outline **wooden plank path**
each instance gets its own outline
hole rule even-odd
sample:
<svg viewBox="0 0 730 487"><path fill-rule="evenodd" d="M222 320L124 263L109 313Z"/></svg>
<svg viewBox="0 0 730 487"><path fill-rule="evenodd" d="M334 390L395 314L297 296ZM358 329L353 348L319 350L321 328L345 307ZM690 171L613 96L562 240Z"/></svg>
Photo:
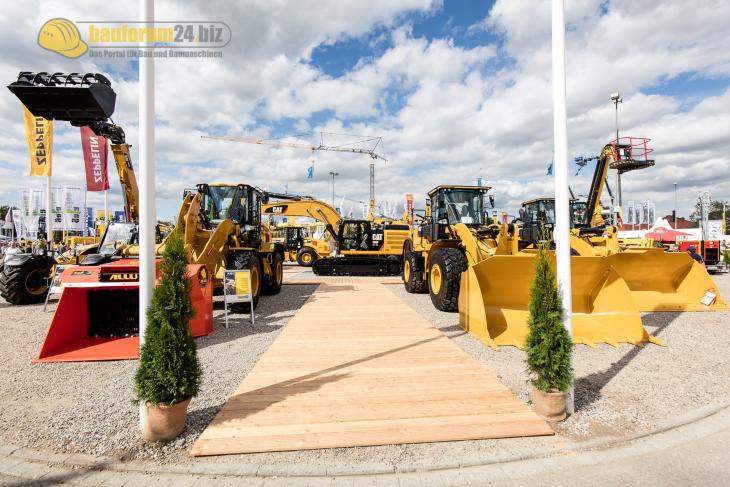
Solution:
<svg viewBox="0 0 730 487"><path fill-rule="evenodd" d="M292 319L192 447L192 455L210 455L508 437L552 434L552 429L502 384L488 367L475 361L405 303L379 283L352 280L348 283L322 284Z"/></svg>

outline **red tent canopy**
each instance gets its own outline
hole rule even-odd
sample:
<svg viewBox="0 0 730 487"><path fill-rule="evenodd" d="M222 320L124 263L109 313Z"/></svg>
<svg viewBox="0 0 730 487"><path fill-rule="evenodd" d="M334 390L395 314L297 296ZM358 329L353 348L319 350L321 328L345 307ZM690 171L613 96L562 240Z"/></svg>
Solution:
<svg viewBox="0 0 730 487"><path fill-rule="evenodd" d="M662 227L658 227L653 230L645 234L645 237L654 239L655 241L664 242L676 242L677 236L687 236L692 234L669 228Z"/></svg>

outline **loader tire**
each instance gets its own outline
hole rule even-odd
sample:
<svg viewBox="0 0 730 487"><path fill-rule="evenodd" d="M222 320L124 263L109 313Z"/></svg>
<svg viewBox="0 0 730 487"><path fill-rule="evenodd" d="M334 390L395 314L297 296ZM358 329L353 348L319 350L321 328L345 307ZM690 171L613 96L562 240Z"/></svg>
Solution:
<svg viewBox="0 0 730 487"><path fill-rule="evenodd" d="M406 292L411 293L419 293L419 294L427 292L427 284L423 277L423 271L419 256L409 249L404 255L402 276Z"/></svg>
<svg viewBox="0 0 730 487"><path fill-rule="evenodd" d="M229 269L242 270L251 270L251 280L253 296L253 308L257 306L262 289L262 265L257 253L248 251L250 252L237 252L230 257L228 265ZM251 303L235 303L231 305L231 311L235 313L251 313Z"/></svg>
<svg viewBox="0 0 730 487"><path fill-rule="evenodd" d="M273 254L271 266L272 270L272 275L268 275L264 276L262 291L263 294L268 295L274 295L280 293L283 281L283 257L279 252Z"/></svg>
<svg viewBox="0 0 730 487"><path fill-rule="evenodd" d="M4 266L0 275L0 295L9 303L15 305L23 305L41 303L45 301L46 296L48 289L48 283L47 279L50 274L49 260L42 258L33 257L20 265Z"/></svg>
<svg viewBox="0 0 730 487"><path fill-rule="evenodd" d="M442 248L436 250L429 261L427 278L429 291L432 302L436 308L442 311L457 311L460 286L461 273L467 269L468 264L465 256L461 250L453 248Z"/></svg>
<svg viewBox="0 0 730 487"><path fill-rule="evenodd" d="M309 247L303 247L298 251L296 259L298 264L303 267L311 267L318 258L318 256L315 250Z"/></svg>

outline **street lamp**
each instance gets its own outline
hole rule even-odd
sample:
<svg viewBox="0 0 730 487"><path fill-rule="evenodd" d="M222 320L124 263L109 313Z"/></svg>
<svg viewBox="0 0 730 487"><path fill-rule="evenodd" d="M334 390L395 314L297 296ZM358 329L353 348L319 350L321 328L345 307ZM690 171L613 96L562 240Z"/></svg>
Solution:
<svg viewBox="0 0 730 487"><path fill-rule="evenodd" d="M335 177L339 175L339 173L330 171L329 173L332 177L332 206L334 209L335 205Z"/></svg>
<svg viewBox="0 0 730 487"><path fill-rule="evenodd" d="M616 149L618 152L619 138L618 111L618 104L622 103L622 99L619 93L617 92L610 96L611 101L614 103L615 107L616 138ZM618 170L616 176L616 181L618 202L618 206L622 208L622 195L621 180L621 176Z"/></svg>
<svg viewBox="0 0 730 487"><path fill-rule="evenodd" d="M675 195L674 201L675 199L674 204L673 221L675 230L677 230L677 182L674 182L674 197Z"/></svg>

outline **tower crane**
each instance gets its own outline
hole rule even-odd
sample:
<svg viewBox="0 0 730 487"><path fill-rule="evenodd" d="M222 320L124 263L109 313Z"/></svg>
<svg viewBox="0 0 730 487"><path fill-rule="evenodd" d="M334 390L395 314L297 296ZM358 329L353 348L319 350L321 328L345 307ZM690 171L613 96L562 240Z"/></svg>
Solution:
<svg viewBox="0 0 730 487"><path fill-rule="evenodd" d="M377 148L382 146L382 137L367 137L361 140L344 144L336 145L326 145L324 141L325 135L338 135L351 136L348 134L337 134L324 132L320 132L320 143L316 145L310 143L298 142L287 142L274 139L261 139L241 137L225 136L202 135L201 138L205 139L244 143L277 147L299 149L314 151L326 151L343 152L369 155L372 159L369 166L370 173L369 178L369 217L374 217L376 213L375 194L375 162L379 159L387 163L387 159L376 152ZM371 149L352 147L354 144L375 143Z"/></svg>

